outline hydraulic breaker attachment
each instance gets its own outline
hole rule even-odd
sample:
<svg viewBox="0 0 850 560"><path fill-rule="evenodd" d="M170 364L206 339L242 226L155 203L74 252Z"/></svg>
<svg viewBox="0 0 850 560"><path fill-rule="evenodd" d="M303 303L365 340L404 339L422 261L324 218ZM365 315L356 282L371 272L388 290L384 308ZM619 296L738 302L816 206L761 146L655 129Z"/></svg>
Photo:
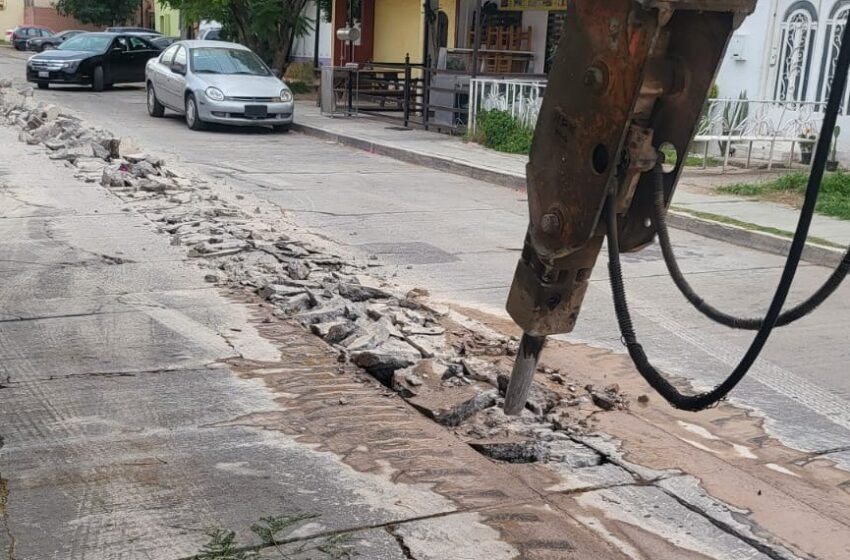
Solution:
<svg viewBox="0 0 850 560"><path fill-rule="evenodd" d="M599 221L607 196L614 193L618 212L620 251L637 251L653 241L656 231L651 219L653 208L653 183L649 173L657 163L661 144L674 148L677 160L664 175L665 199L669 205L690 142L699 123L704 104L731 35L755 6L755 0L574 0L569 3L562 37L550 74L535 133L527 173L530 224L507 304L508 313L525 332L506 397L505 413L518 415L524 407L545 336L573 331L604 236L605 226Z"/></svg>

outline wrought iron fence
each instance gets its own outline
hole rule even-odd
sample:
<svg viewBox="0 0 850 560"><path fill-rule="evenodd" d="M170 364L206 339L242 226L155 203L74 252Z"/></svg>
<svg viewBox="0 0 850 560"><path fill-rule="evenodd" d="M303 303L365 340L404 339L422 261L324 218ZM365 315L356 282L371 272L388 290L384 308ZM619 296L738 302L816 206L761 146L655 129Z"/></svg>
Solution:
<svg viewBox="0 0 850 560"><path fill-rule="evenodd" d="M481 111L498 110L507 112L524 124L532 128L536 125L547 83L545 79L505 79L485 77L470 79L469 129L471 133L476 130L477 116Z"/></svg>
<svg viewBox="0 0 850 560"><path fill-rule="evenodd" d="M735 163L750 167L754 158L769 169L778 163L787 161L789 167L794 165L795 151L799 150L801 164L807 164L820 128L825 102L813 102L763 100L738 99L712 99L707 102L694 141L701 144L703 169L714 159L719 159L724 171L734 156ZM742 146L746 146L746 158L740 157L737 150Z"/></svg>

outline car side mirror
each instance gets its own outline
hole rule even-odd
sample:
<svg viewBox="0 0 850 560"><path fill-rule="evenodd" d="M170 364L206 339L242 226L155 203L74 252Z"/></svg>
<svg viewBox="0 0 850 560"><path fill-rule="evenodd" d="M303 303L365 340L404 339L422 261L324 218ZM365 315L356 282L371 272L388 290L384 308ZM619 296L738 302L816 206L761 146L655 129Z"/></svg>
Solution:
<svg viewBox="0 0 850 560"><path fill-rule="evenodd" d="M173 63L171 67L172 72L173 72L180 75L185 75L186 73L186 66L183 64L177 63Z"/></svg>

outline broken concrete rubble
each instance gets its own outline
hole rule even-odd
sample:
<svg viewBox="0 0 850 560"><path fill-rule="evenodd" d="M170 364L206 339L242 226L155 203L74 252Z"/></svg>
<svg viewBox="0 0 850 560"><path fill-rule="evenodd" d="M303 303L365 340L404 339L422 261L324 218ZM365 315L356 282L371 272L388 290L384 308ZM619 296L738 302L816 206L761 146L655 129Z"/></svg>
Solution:
<svg viewBox="0 0 850 560"><path fill-rule="evenodd" d="M551 434L582 431L582 415L568 412L571 403L563 403L554 390L535 383L527 410L518 418L506 417L499 408L501 400L499 386L509 371L499 360L516 354L517 339L458 327L446 328L445 315L428 304L426 290L397 291L367 273L372 263L356 263L318 247L293 232L276 232L237 205L209 193L202 180L190 179L167 167L159 158L146 154L130 141L115 137L105 131L87 128L78 120L42 108L4 105L3 113L7 121L28 131L21 135L22 141L40 143L60 158L72 163L80 174L99 173L99 182L123 200L133 200L162 231L172 237L172 244L186 247L187 254L209 270L208 282L249 289L273 307L279 315L294 319L340 351L340 358L361 367L431 418L473 440L510 437L531 443L518 445L501 440L488 446L492 458L503 461L515 456L545 461L560 456L547 441L561 441ZM584 397L586 405L591 408L590 397Z"/></svg>

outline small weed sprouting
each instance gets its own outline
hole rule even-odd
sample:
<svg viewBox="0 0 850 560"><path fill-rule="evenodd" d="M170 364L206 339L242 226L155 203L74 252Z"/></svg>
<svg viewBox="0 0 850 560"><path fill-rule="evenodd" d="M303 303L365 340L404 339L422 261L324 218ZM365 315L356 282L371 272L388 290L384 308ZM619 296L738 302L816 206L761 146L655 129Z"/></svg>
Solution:
<svg viewBox="0 0 850 560"><path fill-rule="evenodd" d="M200 553L194 557L197 560L255 560L259 558L259 553L252 550L244 550L236 544L235 536L235 532L218 529L211 529L206 533L210 540L204 546Z"/></svg>
<svg viewBox="0 0 850 560"><path fill-rule="evenodd" d="M279 539L282 533L305 521L319 517L319 514L294 514L285 516L264 517L250 527L251 531L261 539L262 544L258 546L243 545L237 542L235 532L217 528L211 529L206 533L209 539L200 552L194 556L194 560L270 560L275 557L284 560L292 560L308 558L320 558L328 560L345 560L353 558L354 554L350 545L350 534L341 534L309 540L302 543L295 542L281 543ZM322 553L320 557L304 556L315 552ZM271 551L272 555L262 554L260 550Z"/></svg>

